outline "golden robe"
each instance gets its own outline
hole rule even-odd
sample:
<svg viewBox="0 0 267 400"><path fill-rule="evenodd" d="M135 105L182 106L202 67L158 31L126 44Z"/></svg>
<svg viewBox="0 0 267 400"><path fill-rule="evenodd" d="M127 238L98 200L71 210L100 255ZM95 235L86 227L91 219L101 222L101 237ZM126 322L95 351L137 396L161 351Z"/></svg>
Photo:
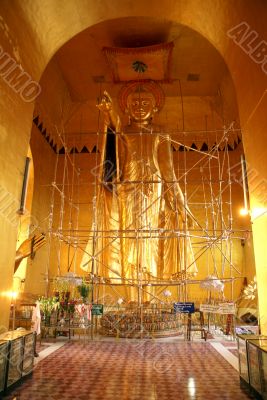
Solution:
<svg viewBox="0 0 267 400"><path fill-rule="evenodd" d="M113 282L137 283L140 279L144 281L164 279L170 279L171 275L183 270L190 272L197 272L187 227L190 219L181 189L177 181L174 169L170 136L157 133L149 126L140 133L132 132L130 128L121 133L108 132L103 143L99 173L100 184L97 195L95 219L94 224L95 229L94 240L89 240L81 267L91 272L92 262L90 255L94 256L94 272L103 277L116 278Z"/></svg>

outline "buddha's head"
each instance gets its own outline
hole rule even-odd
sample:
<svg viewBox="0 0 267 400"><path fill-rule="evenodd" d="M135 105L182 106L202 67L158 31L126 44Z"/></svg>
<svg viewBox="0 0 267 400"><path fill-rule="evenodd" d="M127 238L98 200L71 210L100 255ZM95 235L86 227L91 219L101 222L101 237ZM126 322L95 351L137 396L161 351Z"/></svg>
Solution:
<svg viewBox="0 0 267 400"><path fill-rule="evenodd" d="M160 110L163 104L164 100L164 94L161 88L154 82L134 82L127 85L123 87L120 93L119 99L121 108L124 112L128 114L130 121L137 124L146 124L150 122L155 114Z"/></svg>
<svg viewBox="0 0 267 400"><path fill-rule="evenodd" d="M144 123L150 121L158 110L156 106L156 102L155 98L152 93L145 90L139 87L139 88L130 94L127 99L127 111L132 121L139 123Z"/></svg>

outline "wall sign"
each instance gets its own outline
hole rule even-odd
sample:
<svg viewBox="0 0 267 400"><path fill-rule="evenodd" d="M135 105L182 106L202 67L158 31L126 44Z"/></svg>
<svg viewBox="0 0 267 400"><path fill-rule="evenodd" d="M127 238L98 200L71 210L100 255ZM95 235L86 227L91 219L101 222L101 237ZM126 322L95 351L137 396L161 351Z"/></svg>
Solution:
<svg viewBox="0 0 267 400"><path fill-rule="evenodd" d="M190 302L176 302L178 303L174 303L174 309L175 313L193 313L195 312L194 303Z"/></svg>
<svg viewBox="0 0 267 400"><path fill-rule="evenodd" d="M235 314L236 309L235 308L235 304L233 303L220 303L216 305L206 304L201 304L200 307L200 311L208 313L223 314Z"/></svg>

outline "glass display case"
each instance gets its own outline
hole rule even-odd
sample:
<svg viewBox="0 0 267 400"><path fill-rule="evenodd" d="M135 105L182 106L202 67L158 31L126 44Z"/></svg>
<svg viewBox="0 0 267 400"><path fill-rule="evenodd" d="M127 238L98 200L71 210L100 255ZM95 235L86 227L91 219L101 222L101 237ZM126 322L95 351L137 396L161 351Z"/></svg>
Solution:
<svg viewBox="0 0 267 400"><path fill-rule="evenodd" d="M267 344L265 344L261 346L260 351L260 362L261 380L261 390L262 390L261 394L263 398L263 399L267 399Z"/></svg>
<svg viewBox="0 0 267 400"><path fill-rule="evenodd" d="M22 372L22 376L28 375L28 374L32 372L34 365L34 355L35 341L36 339L35 334L29 334L24 337L24 346L23 359Z"/></svg>
<svg viewBox="0 0 267 400"><path fill-rule="evenodd" d="M247 341L250 340L260 339L263 340L267 340L267 337L263 336L253 335L241 334L237 334L238 353L239 363L239 368L240 378L244 380L248 385L249 383L249 374L248 367L247 348Z"/></svg>
<svg viewBox="0 0 267 400"><path fill-rule="evenodd" d="M29 374L33 369L34 357L35 337L35 333L28 331L23 330L21 331L15 330L17 331L10 331L0 335L0 350L3 345L3 354L5 355L0 354L0 371L2 375L0 377L1 384L3 388L2 390L4 391L12 387L16 383L20 381L22 377ZM1 362L4 357L6 361L5 367ZM2 369L6 371L2 373ZM3 380L2 382L1 377Z"/></svg>
<svg viewBox="0 0 267 400"><path fill-rule="evenodd" d="M16 307L15 314L15 321L13 321L13 307L11 304L10 315L9 327L12 331L14 325L14 329L23 328L27 330L31 329L32 320L31 322L32 312L35 307L35 304L21 304Z"/></svg>
<svg viewBox="0 0 267 400"><path fill-rule="evenodd" d="M5 387L6 375L7 368L8 352L8 347L9 343L3 340L0 340L0 394L4 391Z"/></svg>
<svg viewBox="0 0 267 400"><path fill-rule="evenodd" d="M249 379L250 385L254 391L256 391L263 399L267 399L267 392L266 388L267 384L267 339L251 339L246 342L247 344L248 361Z"/></svg>
<svg viewBox="0 0 267 400"><path fill-rule="evenodd" d="M249 379L250 386L260 394L261 392L261 384L260 369L259 367L260 363L259 356L258 347L255 343L259 340L252 340L247 342L248 356Z"/></svg>
<svg viewBox="0 0 267 400"><path fill-rule="evenodd" d="M19 380L21 378L22 374L22 362L23 350L22 352L23 346L23 337L18 337L10 342L10 349L8 366L7 387L9 387Z"/></svg>

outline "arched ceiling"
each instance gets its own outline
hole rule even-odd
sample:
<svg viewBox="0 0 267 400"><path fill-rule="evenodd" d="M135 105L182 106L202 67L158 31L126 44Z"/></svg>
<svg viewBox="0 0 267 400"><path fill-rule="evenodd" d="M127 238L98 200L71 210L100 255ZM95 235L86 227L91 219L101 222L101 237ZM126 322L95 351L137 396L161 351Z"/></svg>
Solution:
<svg viewBox="0 0 267 400"><path fill-rule="evenodd" d="M103 47L137 48L170 42L174 43L170 67L170 73L171 83L161 83L165 96L165 106L158 119L158 123L165 129L183 129L196 131L206 129L222 128L224 121L228 123L234 120L238 121L238 114L234 87L226 65L221 55L209 41L194 30L183 25L162 19L149 17L129 17L105 21L88 28L74 37L62 46L54 56L48 65L41 79L42 93L38 102L53 113L56 107L55 102L55 91L61 91L65 109L62 113L68 114L65 120L65 132L75 135L84 132L95 132L100 129L98 115L95 105L102 91L107 89L116 103L119 92L123 84L114 84L110 67L103 52ZM66 91L68 100L71 104L71 113L66 113ZM181 106L181 90L183 98L183 110ZM90 147L95 146L90 137ZM55 84L60 80L60 85Z"/></svg>
<svg viewBox="0 0 267 400"><path fill-rule="evenodd" d="M171 74L174 84L165 85L166 96L177 96L177 86L176 82L179 78L182 83L182 88L184 96L213 96L217 94L222 80L228 71L222 58L215 48L202 36L191 29L176 23L164 20L146 17L130 17L126 18L109 20L96 25L83 31L68 42L58 51L54 57L59 66L70 91L73 101L87 100L91 95L97 96L99 92L97 81L102 80L106 85L112 82L111 72L102 51L103 46L128 47L141 47L173 41L174 45L171 63ZM199 80L195 81L188 80L188 74L198 75Z"/></svg>

